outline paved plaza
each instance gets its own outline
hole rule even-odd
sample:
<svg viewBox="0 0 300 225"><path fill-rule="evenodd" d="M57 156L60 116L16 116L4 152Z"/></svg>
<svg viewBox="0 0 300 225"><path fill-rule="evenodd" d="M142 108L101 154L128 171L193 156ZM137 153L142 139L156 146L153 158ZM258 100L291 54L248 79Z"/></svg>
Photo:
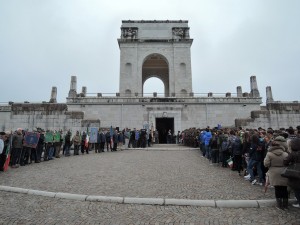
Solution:
<svg viewBox="0 0 300 225"><path fill-rule="evenodd" d="M10 169L4 173L0 173L0 185L52 192L60 192L76 194L103 196L142 198L186 199L193 200L257 200L274 199L274 189L270 188L265 194L262 186L252 185L236 172L226 168L211 166L207 159L203 158L199 150L186 148L182 146L174 146L170 148L160 145L151 148L141 149L133 149L114 152L94 153L94 151L87 155L64 157L15 169ZM275 207L237 208L211 207L168 205L153 205L82 201L0 191L0 224L296 224L300 224L300 210L290 207L289 211L279 211Z"/></svg>

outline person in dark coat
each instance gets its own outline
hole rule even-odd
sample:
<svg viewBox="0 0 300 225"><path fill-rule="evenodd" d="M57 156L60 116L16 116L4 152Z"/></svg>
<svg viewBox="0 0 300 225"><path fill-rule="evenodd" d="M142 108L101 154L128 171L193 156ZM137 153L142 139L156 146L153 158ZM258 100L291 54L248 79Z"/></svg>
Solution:
<svg viewBox="0 0 300 225"><path fill-rule="evenodd" d="M100 134L99 133L100 143L100 151L103 152L104 152L105 142L106 138L105 137L105 131L103 128Z"/></svg>
<svg viewBox="0 0 300 225"><path fill-rule="evenodd" d="M106 142L107 152L109 151L110 148L110 151L112 151L111 138L110 132L108 129L105 135Z"/></svg>
<svg viewBox="0 0 300 225"><path fill-rule="evenodd" d="M71 137L71 133L72 132L68 131L65 137L64 144L65 142L65 156L70 156L70 149L72 144Z"/></svg>
<svg viewBox="0 0 300 225"><path fill-rule="evenodd" d="M81 152L83 155L86 148L85 144L87 136L86 132L84 130L81 137ZM88 151L87 149L87 153L88 155Z"/></svg>
<svg viewBox="0 0 300 225"><path fill-rule="evenodd" d="M254 134L251 139L251 142L249 152L249 161L247 169L250 175L250 181L253 185L257 183L261 185L264 183L263 174L262 175L261 165L263 161L263 154L262 147L260 143L259 136L256 134ZM259 177L259 181L258 183L254 176L253 167L256 167Z"/></svg>
<svg viewBox="0 0 300 225"><path fill-rule="evenodd" d="M113 134L113 138L112 136L113 140L113 147L112 151L117 151L118 139L118 132L116 129Z"/></svg>
<svg viewBox="0 0 300 225"><path fill-rule="evenodd" d="M300 164L300 138L296 138L291 140L290 145L292 151L284 160L284 165L287 166L294 163ZM288 181L288 186L292 188L294 191L297 202L296 204L293 204L293 207L300 208L300 179L293 179L289 178Z"/></svg>

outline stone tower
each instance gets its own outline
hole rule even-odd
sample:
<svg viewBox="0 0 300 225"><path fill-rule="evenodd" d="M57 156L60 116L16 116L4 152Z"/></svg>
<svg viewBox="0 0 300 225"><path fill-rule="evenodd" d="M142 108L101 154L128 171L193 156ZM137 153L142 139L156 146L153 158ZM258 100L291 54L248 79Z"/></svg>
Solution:
<svg viewBox="0 0 300 225"><path fill-rule="evenodd" d="M143 87L146 80L153 77L159 78L164 83L165 97L187 97L192 91L191 57L190 48L193 41L189 35L188 21L184 20L146 20L130 20L128 21L122 21L121 32L121 36L118 40L120 51L120 76L119 91L121 96L129 97L138 96L143 96Z"/></svg>

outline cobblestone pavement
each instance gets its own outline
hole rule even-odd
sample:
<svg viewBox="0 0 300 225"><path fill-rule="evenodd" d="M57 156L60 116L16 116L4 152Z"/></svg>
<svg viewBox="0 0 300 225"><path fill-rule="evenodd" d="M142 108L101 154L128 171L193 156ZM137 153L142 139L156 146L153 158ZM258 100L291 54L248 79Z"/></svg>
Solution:
<svg viewBox="0 0 300 225"><path fill-rule="evenodd" d="M211 166L207 160L201 157L199 150L191 150L177 147L170 150L148 149L128 150L113 152L96 153L92 152L88 155L66 157L10 170L4 173L0 173L0 185L18 187L55 192L64 192L80 194L128 197L138 197L190 199L216 200L225 199L274 199L274 190L270 188L265 195L262 186L252 185L241 177L235 172L225 168ZM0 192L0 224L300 224L299 210L291 207L288 211L281 211L272 207L262 208L246 208L240 209L185 206L166 206L140 205L78 201L4 192Z"/></svg>

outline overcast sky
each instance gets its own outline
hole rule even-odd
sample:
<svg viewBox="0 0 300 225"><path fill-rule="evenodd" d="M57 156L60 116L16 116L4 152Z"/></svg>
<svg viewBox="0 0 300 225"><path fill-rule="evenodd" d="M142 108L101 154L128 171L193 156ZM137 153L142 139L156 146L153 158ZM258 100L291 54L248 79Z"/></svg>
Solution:
<svg viewBox="0 0 300 225"><path fill-rule="evenodd" d="M242 92L250 92L250 76L256 75L259 90L265 104L265 92L266 86L271 86L274 100L289 101L300 100L299 82L300 78L300 1L296 0L185 0L153 0L149 1L137 0L113 0L107 1L88 0L0 0L0 66L1 90L0 103L11 101L18 102L28 101L33 102L49 101L52 86L56 86L58 90L57 97L58 102L64 103L68 94L71 76L76 74L78 93L82 86L87 86L87 93L115 93L119 91L119 73L120 53L117 40L120 36L121 20L189 20L190 36L194 40L191 48L193 87L194 93L217 93L236 92L236 86L242 86ZM163 92L162 82L153 78L145 83L145 92Z"/></svg>

